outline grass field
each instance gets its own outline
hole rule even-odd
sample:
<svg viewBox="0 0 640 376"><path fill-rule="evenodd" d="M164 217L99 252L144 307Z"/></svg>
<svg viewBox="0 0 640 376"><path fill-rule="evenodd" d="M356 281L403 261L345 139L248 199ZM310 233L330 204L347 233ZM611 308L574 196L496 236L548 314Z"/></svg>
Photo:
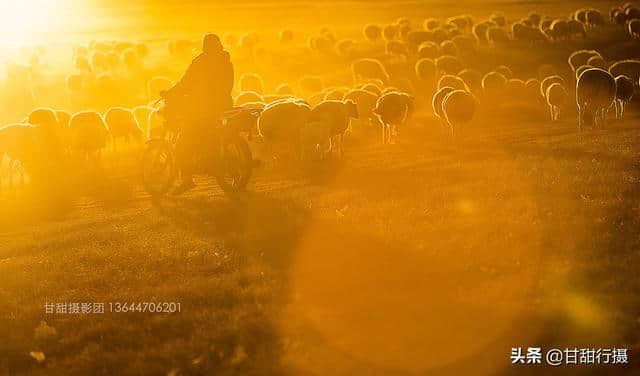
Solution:
<svg viewBox="0 0 640 376"><path fill-rule="evenodd" d="M0 246L0 333L0 374L138 374L349 375L474 374L539 374L535 367L508 368L510 347L540 345L546 347L624 347L638 351L639 306L638 293L639 126L636 118L611 124L611 129L575 134L575 124L567 120L552 127L537 120L516 122L498 119L491 125L470 131L462 142L452 147L430 118L419 117L410 131L412 142L393 146L354 145L343 161L335 160L312 175L293 168L263 166L250 192L234 199L226 198L210 180L202 179L194 193L153 203L130 176L109 179L105 184L88 184L74 201L39 199L29 190L3 194ZM140 301L181 302L180 314L114 313L79 315L45 314L45 302L136 302ZM633 374L638 367L609 366L603 369L573 369L581 374ZM32 351L43 351L47 360L41 366L28 355ZM566 368L544 371L548 374L569 374Z"/></svg>
<svg viewBox="0 0 640 376"><path fill-rule="evenodd" d="M245 194L228 198L211 177L197 177L197 188L182 196L152 200L140 185L139 156L132 151L106 154L101 170L77 174L50 170L51 184L43 191L35 185L0 190L0 375L366 375L395 376L424 375L480 376L491 375L639 375L640 343L640 107L635 97L625 121L610 119L607 129L590 129L577 134L573 97L558 122L549 122L546 107L535 104L488 113L494 104L483 104L475 121L454 144L432 113L429 102L422 99L401 143L381 146L378 134L347 138L346 157L304 164L263 162ZM43 105L78 111L63 94L66 74L71 71L71 42L105 38L123 38L148 42L154 69L175 79L183 70L182 60L166 67L168 37L199 38L203 31L244 33L253 30L264 32L264 41L278 47L277 30L289 26L297 32L293 53L267 68L238 58L235 73L256 71L264 75L268 91L281 82L296 82L303 73L326 76L327 86L352 80L347 62L315 57L306 50L305 37L327 24L343 38L361 38L364 22L388 23L403 15L420 24L425 18L470 13L479 21L498 9L512 20L534 10L563 18L578 7L595 6L605 12L613 1L497 1L453 2L387 1L247 2L201 6L198 2L142 1L127 8L95 0L95 18L85 17L51 41L53 74L42 84ZM585 40L549 44L548 51L480 48L473 63L484 73L503 63L512 67L516 77L535 77L538 64L553 62L564 77L573 77L565 58L576 48L596 48L612 60L638 56L638 42L628 40L623 30L612 27ZM510 364L512 347L629 349L630 365L548 367ZM109 312L112 303L179 302L180 313ZM99 314L46 313L47 303L104 303L106 312ZM8 122L24 118L20 108L0 108L0 120Z"/></svg>

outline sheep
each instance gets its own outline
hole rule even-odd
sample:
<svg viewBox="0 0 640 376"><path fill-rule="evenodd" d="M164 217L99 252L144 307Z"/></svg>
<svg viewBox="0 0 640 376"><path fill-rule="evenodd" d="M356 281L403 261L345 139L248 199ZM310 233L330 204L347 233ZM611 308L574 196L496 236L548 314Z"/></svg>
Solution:
<svg viewBox="0 0 640 376"><path fill-rule="evenodd" d="M508 80L503 74L498 72L493 71L484 75L481 82L483 93L486 97L493 99L500 97L503 93Z"/></svg>
<svg viewBox="0 0 640 376"><path fill-rule="evenodd" d="M363 33L365 37L368 41L372 43L376 43L381 38L382 34L382 29L379 25L371 24L366 24L363 29Z"/></svg>
<svg viewBox="0 0 640 376"><path fill-rule="evenodd" d="M457 35L450 40L456 45L458 53L461 54L467 55L472 53L476 50L477 46L477 41L472 37L468 35Z"/></svg>
<svg viewBox="0 0 640 376"><path fill-rule="evenodd" d="M540 23L542 18L541 15L533 12L528 14L527 18L531 23L532 25L537 27Z"/></svg>
<svg viewBox="0 0 640 376"><path fill-rule="evenodd" d="M418 48L417 54L419 58L429 58L433 59L438 57L440 54L440 49L439 45L433 42L429 41L427 42L423 42Z"/></svg>
<svg viewBox="0 0 640 376"><path fill-rule="evenodd" d="M503 14L495 13L490 16L490 20L494 22L497 26L502 27L504 27L506 24L506 19L504 15Z"/></svg>
<svg viewBox="0 0 640 376"><path fill-rule="evenodd" d="M462 70L458 73L458 77L462 79L472 92L477 93L482 90L482 81L483 75L478 71L474 69L468 68Z"/></svg>
<svg viewBox="0 0 640 376"><path fill-rule="evenodd" d="M138 70L141 66L141 62L137 53L134 48L129 48L122 51L121 55L121 59L125 67L130 70Z"/></svg>
<svg viewBox="0 0 640 376"><path fill-rule="evenodd" d="M58 125L60 129L68 129L71 116L72 115L68 112L63 110L56 110L56 116L58 120Z"/></svg>
<svg viewBox="0 0 640 376"><path fill-rule="evenodd" d="M454 90L447 94L443 100L442 105L442 112L446 123L450 130L452 140L454 139L456 131L460 127L469 123L474 118L476 107L476 101L472 94L463 90Z"/></svg>
<svg viewBox="0 0 640 376"><path fill-rule="evenodd" d="M445 117L443 113L442 104L444 99L449 93L454 91L455 89L451 87L446 86L441 88L435 92L432 98L432 109L435 116L440 119L443 126L447 127Z"/></svg>
<svg viewBox="0 0 640 376"><path fill-rule="evenodd" d="M80 153L88 158L99 153L100 150L106 146L107 138L107 130L102 117L96 111L83 111L77 113L72 116L69 124L70 138L70 146L73 151Z"/></svg>
<svg viewBox="0 0 640 376"><path fill-rule="evenodd" d="M496 46L503 46L507 45L510 41L509 35L508 35L507 31L500 27L491 26L486 31L486 39L491 45Z"/></svg>
<svg viewBox="0 0 640 376"><path fill-rule="evenodd" d="M396 92L395 91L384 94L379 98L373 111L380 121L382 125L382 143L387 144L391 142L391 137L392 133L396 133L396 141L398 141L401 129L413 112L414 106L414 98L406 93Z"/></svg>
<svg viewBox="0 0 640 376"><path fill-rule="evenodd" d="M565 103L567 98L567 94L565 89L563 85L558 82L553 83L547 88L545 96L549 107L552 121L557 121L561 110Z"/></svg>
<svg viewBox="0 0 640 376"><path fill-rule="evenodd" d="M83 72L91 72L92 70L91 66L87 57L85 56L77 56L75 59L74 64L75 68Z"/></svg>
<svg viewBox="0 0 640 376"><path fill-rule="evenodd" d="M634 93L634 83L629 77L622 75L615 77L616 89L615 101L616 113L616 118L621 119L623 118L624 113L626 105L631 99Z"/></svg>
<svg viewBox="0 0 640 376"><path fill-rule="evenodd" d="M338 149L340 156L344 156L344 149L343 144L344 134L350 127L351 118L358 119L359 117L356 103L352 100L348 99L343 101L337 100L326 100L313 107L311 110L306 127L315 126L324 127L331 140L330 145L334 144L333 138L340 144ZM332 150L333 146L331 146L329 150Z"/></svg>
<svg viewBox="0 0 640 376"><path fill-rule="evenodd" d="M337 42L335 46L336 53L341 57L348 58L352 56L353 52L357 45L357 44L354 40L350 39L342 39Z"/></svg>
<svg viewBox="0 0 640 376"><path fill-rule="evenodd" d="M236 46L238 43L239 39L236 34L235 34L227 32L222 35L222 42L224 46L228 48L232 48Z"/></svg>
<svg viewBox="0 0 640 376"><path fill-rule="evenodd" d="M411 28L409 25L405 24L400 24L398 30L399 35L401 39L406 40L408 34L411 30Z"/></svg>
<svg viewBox="0 0 640 376"><path fill-rule="evenodd" d="M577 80L580 75L586 70L594 67L588 64L585 64L576 69L575 74L575 79Z"/></svg>
<svg viewBox="0 0 640 376"><path fill-rule="evenodd" d="M565 81L561 76L557 75L553 75L545 78L540 82L540 92L542 96L542 97L546 99L546 95L548 87L554 83L558 83L564 86L565 85Z"/></svg>
<svg viewBox="0 0 640 376"><path fill-rule="evenodd" d="M302 100L287 100L277 101L266 106L262 112L258 120L258 133L260 137L268 143L269 147L278 146L293 147L296 155L303 156L303 151L301 148L301 132L309 117L311 109L309 105Z"/></svg>
<svg viewBox="0 0 640 376"><path fill-rule="evenodd" d="M145 105L141 105L133 108L132 112L145 137L149 134L149 121L148 121L150 113L154 111L153 107Z"/></svg>
<svg viewBox="0 0 640 376"><path fill-rule="evenodd" d="M147 95L149 100L154 100L160 98L161 92L168 89L173 86L173 82L165 77L153 77L147 81Z"/></svg>
<svg viewBox="0 0 640 376"><path fill-rule="evenodd" d="M609 71L612 76L616 77L620 75L624 75L628 77L637 84L640 78L640 60L628 59L630 60L625 60L619 61L613 64L609 67Z"/></svg>
<svg viewBox="0 0 640 376"><path fill-rule="evenodd" d="M121 60L119 55L116 53L112 51L112 52L107 53L106 58L107 64L110 70L112 71L118 68L120 64Z"/></svg>
<svg viewBox="0 0 640 376"><path fill-rule="evenodd" d="M386 54L408 57L409 54L407 45L404 43L400 41L395 40L391 40L386 42L385 47Z"/></svg>
<svg viewBox="0 0 640 376"><path fill-rule="evenodd" d="M506 97L514 101L518 101L524 99L526 92L526 86L524 81L520 79L512 78L508 79L505 85L505 93Z"/></svg>
<svg viewBox="0 0 640 376"><path fill-rule="evenodd" d="M549 76L555 75L557 74L557 70L555 66L551 64L542 64L538 67L537 71L537 75L539 80L541 80Z"/></svg>
<svg viewBox="0 0 640 376"><path fill-rule="evenodd" d="M285 29L287 28L283 29L279 32L279 40L281 44L287 44L293 41L294 37L294 32L290 29Z"/></svg>
<svg viewBox="0 0 640 376"><path fill-rule="evenodd" d="M139 143L143 140L144 135L142 130L132 111L122 107L112 107L105 112L103 119L106 126L108 134L113 144L114 152L116 149L116 140L119 138L123 138L128 142L133 141Z"/></svg>
<svg viewBox="0 0 640 376"><path fill-rule="evenodd" d="M443 54L447 55L456 56L460 53L457 46L453 41L449 40L445 40L440 44L440 48Z"/></svg>
<svg viewBox="0 0 640 376"><path fill-rule="evenodd" d="M149 52L149 48L146 43L141 42L137 42L133 47L140 58L145 58L148 56Z"/></svg>
<svg viewBox="0 0 640 376"><path fill-rule="evenodd" d="M466 29L471 27L471 23L469 17L464 15L461 15L457 16L451 17L447 19L447 23L454 25L457 29L462 30Z"/></svg>
<svg viewBox="0 0 640 376"><path fill-rule="evenodd" d="M452 75L443 75L438 82L437 88L440 89L443 87L451 87L456 90L460 90L469 91L469 89L464 80L459 77Z"/></svg>
<svg viewBox="0 0 640 376"><path fill-rule="evenodd" d="M234 99L234 105L239 106L249 102L260 102L264 101L264 100L263 96L254 91L243 91L238 94Z"/></svg>
<svg viewBox="0 0 640 376"><path fill-rule="evenodd" d="M32 125L41 127L48 132L55 133L59 131L59 125L57 115L55 111L49 108L37 108L32 111L28 116L26 122Z"/></svg>
<svg viewBox="0 0 640 376"><path fill-rule="evenodd" d="M575 72L577 68L583 65L587 64L588 60L593 56L601 56L600 53L594 50L579 50L572 52L568 59L568 63L574 72Z"/></svg>
<svg viewBox="0 0 640 376"><path fill-rule="evenodd" d="M348 89L344 88L332 88L325 91L324 99L325 101L330 100L342 100L345 94L347 93Z"/></svg>
<svg viewBox="0 0 640 376"><path fill-rule="evenodd" d="M84 79L82 75L77 73L72 73L66 76L66 86L69 91L74 92L79 92L83 87L84 83Z"/></svg>
<svg viewBox="0 0 640 376"><path fill-rule="evenodd" d="M632 38L636 40L640 40L640 19L631 19L627 24L627 30L629 34Z"/></svg>
<svg viewBox="0 0 640 376"><path fill-rule="evenodd" d="M587 62L587 65L598 68L607 70L607 65L605 61L601 56L597 55L589 58Z"/></svg>
<svg viewBox="0 0 640 376"><path fill-rule="evenodd" d="M389 24L384 27L382 31L385 41L387 41L394 40L398 32L398 26L394 24Z"/></svg>
<svg viewBox="0 0 640 376"><path fill-rule="evenodd" d="M439 57L435 61L437 70L445 74L456 74L464 68L463 63L457 57L449 55L444 55Z"/></svg>
<svg viewBox="0 0 640 376"><path fill-rule="evenodd" d="M561 19L557 19L552 22L550 26L551 36L554 40L565 40L569 38L569 26L567 21Z"/></svg>
<svg viewBox="0 0 640 376"><path fill-rule="evenodd" d="M371 58L364 58L354 61L351 65L351 69L353 77L354 83L358 83L364 80L371 79L377 79L386 84L389 80L389 75L380 60Z"/></svg>
<svg viewBox="0 0 640 376"><path fill-rule="evenodd" d="M580 22L576 20L571 20L567 21L567 23L568 28L567 33L569 37L575 36L579 36L583 38L586 38L586 31L584 26L585 25Z"/></svg>
<svg viewBox="0 0 640 376"><path fill-rule="evenodd" d="M293 95L294 93L292 88L289 84L285 83L281 83L275 88L274 92L279 95Z"/></svg>
<svg viewBox="0 0 640 376"><path fill-rule="evenodd" d="M472 29L472 33L480 44L484 44L488 43L487 35L487 31L490 27L494 26L498 26L496 24L490 21L486 21L474 25Z"/></svg>
<svg viewBox="0 0 640 376"><path fill-rule="evenodd" d="M440 24L440 23L437 19L433 18L427 18L423 23L423 29L431 31L437 28Z"/></svg>
<svg viewBox="0 0 640 376"><path fill-rule="evenodd" d="M434 81L437 73L436 64L433 59L423 58L417 61L415 65L415 72L418 79L424 82L429 83L435 82Z"/></svg>
<svg viewBox="0 0 640 376"><path fill-rule="evenodd" d="M312 76L308 75L302 77L298 82L299 87L304 94L308 94L317 92L321 91L324 87L324 82L322 78L318 76Z"/></svg>
<svg viewBox="0 0 640 376"><path fill-rule="evenodd" d="M529 78L525 83L525 95L527 99L534 102L538 102L541 100L540 85L540 81L535 78Z"/></svg>
<svg viewBox="0 0 640 376"><path fill-rule="evenodd" d="M109 67L105 53L99 51L95 51L91 54L90 58L90 62L91 70L94 71L107 71Z"/></svg>
<svg viewBox="0 0 640 376"><path fill-rule="evenodd" d="M586 25L592 28L604 25L605 23L604 17L600 11L593 9L589 9L586 13Z"/></svg>
<svg viewBox="0 0 640 376"><path fill-rule="evenodd" d="M513 74L512 69L505 65L500 65L494 69L494 71L500 73L508 79L509 79L513 78Z"/></svg>
<svg viewBox="0 0 640 376"><path fill-rule="evenodd" d="M381 93L376 94L373 92L363 89L355 89L348 92L344 97L345 100L350 100L355 102L357 108L358 118L358 122L366 126L370 126L373 118L373 111L376 106L377 99Z"/></svg>
<svg viewBox="0 0 640 376"><path fill-rule="evenodd" d="M597 127L599 123L604 128L606 120L606 116L609 108L615 100L616 92L616 82L612 75L607 71L597 68L591 68L584 71L579 77L576 86L576 102L578 109L578 131L581 131L586 113L590 113L593 117L593 124Z"/></svg>
<svg viewBox="0 0 640 376"><path fill-rule="evenodd" d="M37 143L36 127L30 124L12 124L0 128L0 167L4 157L6 155L9 161L9 165L13 168L16 163L21 163L23 166L28 168L37 162L36 160L39 150ZM9 180L11 186L13 183L13 178ZM22 180L24 183L24 175L22 175ZM0 188L2 185L1 178L0 180Z"/></svg>
<svg viewBox="0 0 640 376"><path fill-rule="evenodd" d="M367 91L376 95L376 97L380 97L378 96L382 95L382 91L380 88L381 85L377 85L373 83L368 83L361 86L360 89Z"/></svg>
<svg viewBox="0 0 640 376"><path fill-rule="evenodd" d="M242 91L251 91L255 92L259 94L263 94L264 90L264 83L261 76L255 73L245 73L240 76L239 81L239 89Z"/></svg>

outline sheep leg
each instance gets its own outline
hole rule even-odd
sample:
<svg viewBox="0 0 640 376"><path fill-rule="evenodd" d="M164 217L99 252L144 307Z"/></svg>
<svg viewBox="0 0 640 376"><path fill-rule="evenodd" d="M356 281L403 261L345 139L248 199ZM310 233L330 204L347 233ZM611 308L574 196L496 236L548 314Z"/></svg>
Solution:
<svg viewBox="0 0 640 376"><path fill-rule="evenodd" d="M344 140L344 133L341 133L339 136L340 143L339 150L341 159L342 158L344 157L344 148L343 144Z"/></svg>
<svg viewBox="0 0 640 376"><path fill-rule="evenodd" d="M616 119L621 119L621 113L620 109L621 105L620 101L616 99L615 101L614 99L615 114Z"/></svg>
<svg viewBox="0 0 640 376"><path fill-rule="evenodd" d="M584 113L584 109L580 106L578 104L578 132L581 132L582 124Z"/></svg>
<svg viewBox="0 0 640 376"><path fill-rule="evenodd" d="M549 105L549 109L552 122L553 121L555 120L555 113L554 106L550 104Z"/></svg>

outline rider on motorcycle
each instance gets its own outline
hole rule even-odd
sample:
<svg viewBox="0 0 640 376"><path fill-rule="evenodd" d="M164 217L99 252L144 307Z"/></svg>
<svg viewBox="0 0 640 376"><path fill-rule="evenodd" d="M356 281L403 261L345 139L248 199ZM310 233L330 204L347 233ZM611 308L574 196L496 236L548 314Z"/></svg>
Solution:
<svg viewBox="0 0 640 376"><path fill-rule="evenodd" d="M219 120L222 113L234 106L231 94L234 82L234 72L229 53L224 50L218 35L207 33L203 37L201 54L195 57L181 79L174 86L163 93L163 97L186 96L186 108L180 109L186 115L181 129L180 136L176 144L176 157L181 173L181 184L173 194L180 194L194 187L193 174L193 159L196 153L207 152L206 146L211 144L209 140L215 125Z"/></svg>

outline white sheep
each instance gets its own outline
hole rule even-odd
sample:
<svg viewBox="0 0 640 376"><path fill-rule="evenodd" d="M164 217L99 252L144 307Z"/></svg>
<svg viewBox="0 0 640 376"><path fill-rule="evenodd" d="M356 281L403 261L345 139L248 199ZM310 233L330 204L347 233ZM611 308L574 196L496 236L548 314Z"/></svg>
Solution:
<svg viewBox="0 0 640 376"><path fill-rule="evenodd" d="M502 96L504 92L506 84L508 80L503 74L495 71L493 71L484 75L481 82L483 93L484 96L491 99L496 99Z"/></svg>
<svg viewBox="0 0 640 376"><path fill-rule="evenodd" d="M339 100L325 100L312 108L309 117L307 126L318 126L326 128L328 134L331 140L330 145L339 144L338 150L341 157L344 155L344 149L343 142L345 133L350 127L351 118L358 119L359 117L357 106L353 100L348 99L343 101ZM331 146L330 150L334 149Z"/></svg>
<svg viewBox="0 0 640 376"><path fill-rule="evenodd" d="M469 91L469 88L463 79L457 76L445 74L440 79L438 82L437 88L440 89L447 86L451 87L457 90L462 90Z"/></svg>
<svg viewBox="0 0 640 376"><path fill-rule="evenodd" d="M586 50L582 49L584 50L579 50L572 52L568 58L568 63L574 72L582 65L586 65L589 59L594 56L601 56L600 53L594 50Z"/></svg>
<svg viewBox="0 0 640 376"><path fill-rule="evenodd" d="M105 147L107 142L107 130L102 117L95 111L81 111L72 116L69 124L70 138L70 146L73 151L79 153L83 156L88 158L99 153L99 151Z"/></svg>
<svg viewBox="0 0 640 376"><path fill-rule="evenodd" d="M432 109L435 116L440 119L443 126L447 126L444 114L442 108L442 103L447 95L451 92L455 90L453 87L448 87L446 86L441 88L433 94L431 105L432 103Z"/></svg>
<svg viewBox="0 0 640 376"><path fill-rule="evenodd" d="M545 97L550 110L551 120L554 121L558 120L559 115L561 110L564 106L567 98L567 94L565 89L563 85L557 82L553 83L547 88Z"/></svg>
<svg viewBox="0 0 640 376"><path fill-rule="evenodd" d="M552 84L557 83L558 83L564 86L565 85L565 81L561 76L557 75L553 75L543 79L540 83L540 92L542 96L542 97L546 99L547 91L547 90Z"/></svg>
<svg viewBox="0 0 640 376"><path fill-rule="evenodd" d="M234 99L234 105L236 106L240 106L246 103L251 102L263 102L264 100L263 96L258 93L254 91L243 91L238 94Z"/></svg>
<svg viewBox="0 0 640 376"><path fill-rule="evenodd" d="M357 121L361 124L368 128L374 118L373 113L378 98L380 94L376 94L371 91L363 89L353 89L347 93L344 97L345 100L353 100L356 104L358 116Z"/></svg>
<svg viewBox="0 0 640 376"><path fill-rule="evenodd" d="M456 130L470 122L474 118L476 107L476 101L472 94L464 90L453 90L446 95L442 103L442 113L451 133L452 141L455 137Z"/></svg>
<svg viewBox="0 0 640 376"><path fill-rule="evenodd" d="M604 128L608 110L614 101L616 93L616 82L612 75L607 71L597 68L591 68L584 71L579 77L576 86L576 102L578 109L578 131L581 131L585 115L588 113L593 116L593 122L594 126L600 125Z"/></svg>
<svg viewBox="0 0 640 376"><path fill-rule="evenodd" d="M263 80L261 76L255 73L243 73L239 79L239 89L242 91L251 91L255 92L259 94L264 94L264 84Z"/></svg>
<svg viewBox="0 0 640 376"><path fill-rule="evenodd" d="M7 156L11 171L18 162L26 167L29 166L35 162L35 158L38 152L36 130L35 126L28 124L12 124L0 128L0 168L4 157ZM10 178L9 181L12 186L13 179ZM0 188L2 183L0 174ZM24 182L24 174L22 178Z"/></svg>
<svg viewBox="0 0 640 376"><path fill-rule="evenodd" d="M640 78L640 60L629 59L616 62L609 67L609 73L614 77L624 75L628 77L637 84Z"/></svg>
<svg viewBox="0 0 640 376"><path fill-rule="evenodd" d="M355 60L351 65L351 72L353 75L353 79L354 83L358 83L368 79L376 79L381 81L385 83L389 82L389 75L380 60L376 59L366 58Z"/></svg>
<svg viewBox="0 0 640 376"><path fill-rule="evenodd" d="M293 149L295 155L302 157L303 151L301 147L301 131L307 122L311 110L309 105L304 101L297 99L286 99L271 103L264 108L258 120L258 134L273 151L274 146L283 149Z"/></svg>
<svg viewBox="0 0 640 376"><path fill-rule="evenodd" d="M396 141L398 141L401 129L412 114L414 109L414 98L406 93L392 91L384 94L379 98L376 104L376 108L372 111L378 117L382 125L382 140L383 144L387 144L391 142L391 136L394 132L396 136Z"/></svg>
<svg viewBox="0 0 640 376"><path fill-rule="evenodd" d="M143 136L144 134L132 111L126 108L120 107L112 107L105 112L104 117L104 122L107 128L108 134L113 144L114 152L116 149L116 145L117 139L123 139L127 142L133 141L139 143L143 140Z"/></svg>
<svg viewBox="0 0 640 376"><path fill-rule="evenodd" d="M634 92L634 83L629 77L622 75L615 77L616 87L615 103L616 109L616 118L622 119L624 114L625 108L627 104L633 96Z"/></svg>

